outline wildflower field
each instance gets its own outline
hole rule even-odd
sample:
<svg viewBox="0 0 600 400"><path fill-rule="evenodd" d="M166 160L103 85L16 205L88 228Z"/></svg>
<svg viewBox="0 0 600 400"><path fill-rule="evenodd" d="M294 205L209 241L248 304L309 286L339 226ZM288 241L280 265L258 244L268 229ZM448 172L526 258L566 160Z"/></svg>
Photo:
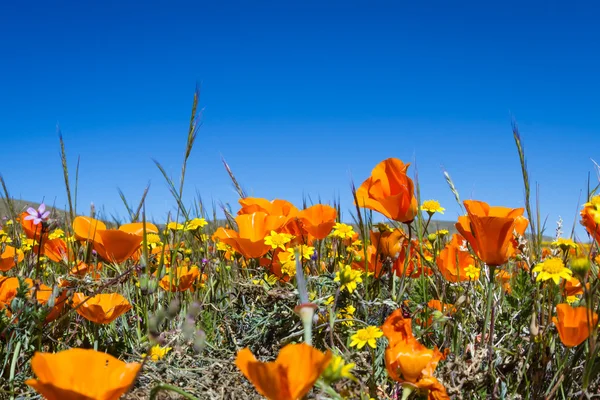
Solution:
<svg viewBox="0 0 600 400"><path fill-rule="evenodd" d="M87 215L76 215L77 174L67 169L67 154L60 138L68 208L64 213L40 206L22 208L11 198L9 185L2 181L5 217L0 234L0 398L95 399L365 399L582 399L600 396L598 328L599 286L600 199L592 183L580 212L580 221L589 235L576 241L574 231L548 230L532 199L523 149L516 125L512 130L524 177L525 208L462 199L446 172L447 185L464 212L450 229L438 229L437 220L443 219L444 206L433 200L437 193L421 193L408 163L391 157L374 166L367 180L351 185L355 208L343 218L339 204L292 204L284 199L248 197L225 162L225 166L239 195L239 206L208 210L199 198L192 207L183 202L186 165L198 133L196 94L179 181L172 180L157 162L173 197L173 211L166 222L147 221L143 197L132 204L122 196L130 221L106 221L92 208Z"/></svg>

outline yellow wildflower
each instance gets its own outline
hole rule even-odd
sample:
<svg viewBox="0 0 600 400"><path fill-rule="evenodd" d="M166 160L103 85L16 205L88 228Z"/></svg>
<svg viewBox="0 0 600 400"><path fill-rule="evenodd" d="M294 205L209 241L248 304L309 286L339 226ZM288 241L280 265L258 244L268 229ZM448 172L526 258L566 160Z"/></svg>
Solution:
<svg viewBox="0 0 600 400"><path fill-rule="evenodd" d="M436 200L427 200L422 203L421 208L422 211L426 211L428 214L432 215L437 212L437 213L444 214L445 208L441 207L440 203Z"/></svg>
<svg viewBox="0 0 600 400"><path fill-rule="evenodd" d="M352 226L350 225L345 224L341 223L336 223L333 228L333 232L331 234L332 236L341 238L342 239L351 238L353 237L355 233Z"/></svg>
<svg viewBox="0 0 600 400"><path fill-rule="evenodd" d="M478 268L473 265L469 265L464 271L465 271L467 278L469 278L471 280L475 280L479 279L480 272L480 268Z"/></svg>
<svg viewBox="0 0 600 400"><path fill-rule="evenodd" d="M327 366L327 367L321 376L326 382L331 383L343 378L354 380L356 379L351 372L354 367L355 367L355 363L346 363L344 359L339 355L334 354L331 359Z"/></svg>
<svg viewBox="0 0 600 400"><path fill-rule="evenodd" d="M48 237L51 241L53 239L64 238L65 234L63 230L59 228L56 229L49 233Z"/></svg>
<svg viewBox="0 0 600 400"><path fill-rule="evenodd" d="M383 332L378 327L374 326L368 326L367 328L359 329L351 338L352 340L349 346L354 347L356 345L357 349L361 349L368 344L371 348L375 349L377 345L376 342L377 339L383 336Z"/></svg>
<svg viewBox="0 0 600 400"><path fill-rule="evenodd" d="M146 353L142 354L142 358L148 357L151 361L156 362L164 358L168 352L172 350L172 348L170 347L161 347L161 346L157 344L150 349L150 353L147 355Z"/></svg>
<svg viewBox="0 0 600 400"><path fill-rule="evenodd" d="M264 238L264 242L266 245L270 245L273 250L279 248L283 250L286 250L285 244L289 243L293 239L293 235L285 233L278 233L272 230L270 234Z"/></svg>
<svg viewBox="0 0 600 400"><path fill-rule="evenodd" d="M545 261L538 263L535 267L532 272L536 272L539 273L535 281L545 281L551 279L556 283L554 284L559 284L560 278L570 279L572 275L572 271L566 267L563 262L560 258L547 258Z"/></svg>
<svg viewBox="0 0 600 400"><path fill-rule="evenodd" d="M334 281L341 283L340 290L346 289L350 294L357 288L357 284L362 282L361 274L361 270L355 270L349 265L345 265L342 263L340 263L340 270L336 274Z"/></svg>
<svg viewBox="0 0 600 400"><path fill-rule="evenodd" d="M209 223L203 218L195 218L186 222L184 230L187 231L193 231L203 227L207 225Z"/></svg>

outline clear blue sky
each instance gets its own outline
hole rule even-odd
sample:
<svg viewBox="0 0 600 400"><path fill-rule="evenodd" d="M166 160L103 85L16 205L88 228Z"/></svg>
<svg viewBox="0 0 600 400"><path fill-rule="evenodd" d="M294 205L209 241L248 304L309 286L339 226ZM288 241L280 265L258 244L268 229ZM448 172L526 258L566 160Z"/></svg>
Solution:
<svg viewBox="0 0 600 400"><path fill-rule="evenodd" d="M394 156L417 165L423 198L436 198L447 208L446 219L455 219L460 212L441 174L442 164L451 174L463 198L473 198L508 206L523 206L523 187L510 124L513 115L521 128L533 184L540 184L542 215L548 215L550 234L559 215L571 226L581 191L585 195L588 171L596 182L592 157L600 162L600 51L599 7L589 2L462 2L248 1L232 2L35 1L3 3L0 13L0 131L2 147L1 172L15 197L66 205L55 125L63 131L72 172L80 155L79 211L86 212L90 202L105 206L107 212L126 216L116 190L120 186L132 202L139 198L148 180L152 183L146 207L155 220L163 220L175 204L151 158L158 159L172 176L178 178L195 82L201 82L204 122L189 163L186 191L188 204L197 190L208 204L213 200L234 203L238 200L219 158L224 156L249 194L270 198L281 197L300 205L303 193L325 200L340 196L344 210L351 209L350 177L360 184L379 160Z"/></svg>

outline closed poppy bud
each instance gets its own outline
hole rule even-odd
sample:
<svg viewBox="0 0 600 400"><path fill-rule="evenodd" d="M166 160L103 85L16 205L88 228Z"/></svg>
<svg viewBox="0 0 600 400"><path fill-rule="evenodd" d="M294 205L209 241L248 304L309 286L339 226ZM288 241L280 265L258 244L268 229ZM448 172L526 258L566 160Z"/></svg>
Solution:
<svg viewBox="0 0 600 400"><path fill-rule="evenodd" d="M492 207L483 201L465 200L464 204L468 215L459 217L458 221L455 225L460 234L468 241L476 254L485 263L492 266L499 266L506 263L508 259L516 255L516 247L513 236L513 232L523 236L529 221L523 217L524 208L513 209L504 207Z"/></svg>
<svg viewBox="0 0 600 400"><path fill-rule="evenodd" d="M370 177L362 183L360 187L356 190L356 197L359 207L363 207L376 211L393 220L404 223L409 223L413 221L418 211L418 205L414 190L414 183L407 175L407 171L410 164L404 164L401 160L394 158L390 158L381 162L373 169Z"/></svg>
<svg viewBox="0 0 600 400"><path fill-rule="evenodd" d="M573 307L565 303L556 305L557 317L553 317L552 321L556 326L561 340L564 345L568 347L572 347L577 346L585 341L589 337L590 333L598 323L598 315L586 307Z"/></svg>

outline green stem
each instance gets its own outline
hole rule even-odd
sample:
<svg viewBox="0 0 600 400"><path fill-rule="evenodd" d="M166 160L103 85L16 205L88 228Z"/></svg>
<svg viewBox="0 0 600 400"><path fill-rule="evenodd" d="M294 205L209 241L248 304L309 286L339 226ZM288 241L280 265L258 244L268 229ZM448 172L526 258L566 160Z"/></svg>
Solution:
<svg viewBox="0 0 600 400"><path fill-rule="evenodd" d="M155 400L157 396L159 391L163 390L164 391L171 391L176 393L182 396L186 399L193 400L199 400L198 398L186 392L178 387L171 385L162 383L157 385L151 390L149 398L151 400Z"/></svg>
<svg viewBox="0 0 600 400"><path fill-rule="evenodd" d="M485 343L485 339L490 321L491 310L493 298L494 280L495 266L489 266L489 277L487 298L486 303L485 318L482 332L481 343Z"/></svg>

